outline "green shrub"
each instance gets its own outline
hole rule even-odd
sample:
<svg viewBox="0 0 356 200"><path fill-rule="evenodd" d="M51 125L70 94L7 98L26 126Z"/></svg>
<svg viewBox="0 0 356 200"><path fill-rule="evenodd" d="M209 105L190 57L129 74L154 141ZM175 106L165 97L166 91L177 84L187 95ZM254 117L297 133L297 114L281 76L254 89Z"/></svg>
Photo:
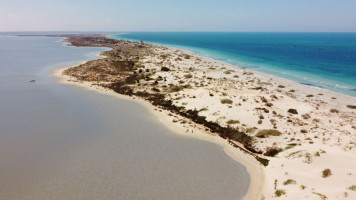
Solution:
<svg viewBox="0 0 356 200"><path fill-rule="evenodd" d="M162 71L170 71L170 69L166 67L162 67L161 70Z"/></svg>
<svg viewBox="0 0 356 200"><path fill-rule="evenodd" d="M160 90L159 89L154 87L154 88L151 89L156 92L160 92Z"/></svg>
<svg viewBox="0 0 356 200"><path fill-rule="evenodd" d="M283 185L296 184L296 181L291 179L289 179L285 181L284 180Z"/></svg>
<svg viewBox="0 0 356 200"><path fill-rule="evenodd" d="M256 136L256 137L263 138L270 136L280 136L281 134L282 133L277 130L269 129L270 130L265 129L267 130L262 130L257 133Z"/></svg>
<svg viewBox="0 0 356 200"><path fill-rule="evenodd" d="M331 170L329 169L324 169L322 172L322 177L325 178L326 178L332 175Z"/></svg>
<svg viewBox="0 0 356 200"><path fill-rule="evenodd" d="M231 124L236 124L241 123L237 120L230 120L226 122L226 123L230 125Z"/></svg>
<svg viewBox="0 0 356 200"><path fill-rule="evenodd" d="M333 113L339 113L339 110L335 109L330 109L330 112Z"/></svg>
<svg viewBox="0 0 356 200"><path fill-rule="evenodd" d="M304 129L300 129L302 130L299 132L303 133L307 133L308 131Z"/></svg>
<svg viewBox="0 0 356 200"><path fill-rule="evenodd" d="M208 108L203 108L198 111L198 112L207 111L208 111Z"/></svg>
<svg viewBox="0 0 356 200"><path fill-rule="evenodd" d="M278 197L279 197L286 194L284 190L279 190L281 189L275 191L275 196Z"/></svg>
<svg viewBox="0 0 356 200"><path fill-rule="evenodd" d="M356 109L356 105L348 105L345 107L352 109Z"/></svg>
<svg viewBox="0 0 356 200"><path fill-rule="evenodd" d="M266 156L273 157L277 155L277 154L283 150L283 149L276 147L268 147L265 153L263 154Z"/></svg>
<svg viewBox="0 0 356 200"><path fill-rule="evenodd" d="M222 99L221 102L223 104L233 104L233 101L229 99Z"/></svg>
<svg viewBox="0 0 356 200"><path fill-rule="evenodd" d="M298 111L295 109L290 109L286 112L293 114L298 114Z"/></svg>
<svg viewBox="0 0 356 200"><path fill-rule="evenodd" d="M354 191L356 191L356 185L353 185L348 188L348 189Z"/></svg>

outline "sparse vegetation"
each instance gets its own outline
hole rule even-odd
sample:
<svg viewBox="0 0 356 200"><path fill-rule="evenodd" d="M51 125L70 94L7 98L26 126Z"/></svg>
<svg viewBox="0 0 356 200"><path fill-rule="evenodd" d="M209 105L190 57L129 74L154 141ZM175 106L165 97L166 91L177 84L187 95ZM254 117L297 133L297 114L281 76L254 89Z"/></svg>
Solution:
<svg viewBox="0 0 356 200"><path fill-rule="evenodd" d="M283 85L278 85L278 88L285 88L285 86Z"/></svg>
<svg viewBox="0 0 356 200"><path fill-rule="evenodd" d="M331 170L329 169L324 169L322 172L322 177L325 178L326 178L332 175Z"/></svg>
<svg viewBox="0 0 356 200"><path fill-rule="evenodd" d="M306 96L306 97L310 98L315 96L311 94L310 94Z"/></svg>

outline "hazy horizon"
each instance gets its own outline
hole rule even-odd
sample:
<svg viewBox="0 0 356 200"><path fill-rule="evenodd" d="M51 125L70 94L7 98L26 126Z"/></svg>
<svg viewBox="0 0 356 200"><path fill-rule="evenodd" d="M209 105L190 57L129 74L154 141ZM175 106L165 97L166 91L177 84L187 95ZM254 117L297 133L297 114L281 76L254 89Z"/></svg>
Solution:
<svg viewBox="0 0 356 200"><path fill-rule="evenodd" d="M14 0L10 1L0 0L1 4L0 11L0 32L39 31L69 31L92 32L96 31L105 32L356 32L356 25L353 20L356 16L354 9L356 5L356 1L346 1L326 0L322 1L310 0L295 1L291 0L276 0L272 2L267 0L256 1L228 0L215 1L211 0L201 1L203 0L189 1L185 0L175 1L154 0L150 1L136 0L131 1L121 0L86 1L82 0L71 1L67 0L55 0L51 1L39 0L28 1L22 0Z"/></svg>

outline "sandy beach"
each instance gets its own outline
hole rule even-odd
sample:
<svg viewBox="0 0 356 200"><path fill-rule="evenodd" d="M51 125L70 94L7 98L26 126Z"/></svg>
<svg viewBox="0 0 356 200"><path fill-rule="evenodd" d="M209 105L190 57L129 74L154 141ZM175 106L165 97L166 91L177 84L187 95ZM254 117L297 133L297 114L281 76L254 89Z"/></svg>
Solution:
<svg viewBox="0 0 356 200"><path fill-rule="evenodd" d="M97 63L89 62L56 70L52 75L58 78L58 83L65 84L71 84L121 98L129 99L146 106L164 125L178 134L188 135L219 144L229 156L245 166L251 177L251 184L245 199L356 199L356 165L354 161L356 157L356 110L352 107L356 105L356 98L301 84L280 78L240 68L209 58L200 56L188 51L153 45L144 44L143 48L148 48L151 52L137 58L131 71L125 71L126 78L132 74L143 77L138 81L127 84L132 91L133 95L127 96L112 90L110 84L122 80L123 74L108 73L103 69L107 66L96 67ZM164 99L183 110L195 110L208 122L213 122L219 126L235 129L246 134L252 138L252 146L259 157L269 160L268 165L264 166L246 151L245 147L237 141L220 137L218 133L213 132L203 124L196 123L191 119L158 106L137 95L140 91L152 94L164 94ZM115 53L102 53L105 59L110 59Z"/></svg>

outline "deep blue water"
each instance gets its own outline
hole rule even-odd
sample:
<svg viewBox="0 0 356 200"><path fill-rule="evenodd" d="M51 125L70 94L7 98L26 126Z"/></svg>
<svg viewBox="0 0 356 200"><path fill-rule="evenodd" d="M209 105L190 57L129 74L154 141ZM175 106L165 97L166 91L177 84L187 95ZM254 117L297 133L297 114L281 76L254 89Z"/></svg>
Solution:
<svg viewBox="0 0 356 200"><path fill-rule="evenodd" d="M356 96L356 33L166 33L145 33L141 32L139 33L128 33L116 35L112 35L113 38L132 40L136 41L141 40L148 42L180 48L187 49L199 54L217 59L235 65L245 68L274 75L305 84L323 88L352 96Z"/></svg>

